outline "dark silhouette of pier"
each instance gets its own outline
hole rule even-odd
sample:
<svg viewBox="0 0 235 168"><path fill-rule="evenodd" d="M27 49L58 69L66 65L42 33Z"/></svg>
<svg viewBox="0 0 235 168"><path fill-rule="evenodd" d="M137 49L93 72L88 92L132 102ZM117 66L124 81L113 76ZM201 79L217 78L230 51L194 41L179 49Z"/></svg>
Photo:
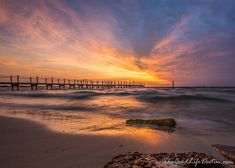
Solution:
<svg viewBox="0 0 235 168"><path fill-rule="evenodd" d="M172 81L172 89L176 88L175 87L175 83L176 82Z"/></svg>
<svg viewBox="0 0 235 168"><path fill-rule="evenodd" d="M115 88L134 88L145 87L145 84L141 82L131 81L122 81L102 80L103 81L98 80L94 81L95 80L89 80L85 79L81 80L72 79L74 80L68 79L53 78L32 77L21 77L17 75L18 76L0 76L0 87L11 87L12 92L13 91L15 90L19 91L21 87L29 87L31 91L32 90L38 90L40 86L40 89L45 89L49 90L58 89L62 90L63 89L80 89L84 88L89 89L94 89Z"/></svg>

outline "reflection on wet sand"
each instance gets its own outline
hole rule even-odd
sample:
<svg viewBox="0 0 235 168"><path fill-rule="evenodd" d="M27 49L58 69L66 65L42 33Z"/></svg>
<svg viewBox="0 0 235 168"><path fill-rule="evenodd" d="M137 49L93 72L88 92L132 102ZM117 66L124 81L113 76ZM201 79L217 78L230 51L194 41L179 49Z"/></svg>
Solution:
<svg viewBox="0 0 235 168"><path fill-rule="evenodd" d="M113 136L117 135L120 136L120 135L125 136L129 136L130 138L138 136L142 139L147 140L158 139L161 134L169 134L161 131L146 127L142 127L128 126L125 123L126 120L121 118L112 118L106 115L83 113L85 112L66 114L62 113L52 114L50 112L46 112L34 115L33 116L33 112L27 111L16 110L13 112L9 111L1 112L2 115L7 116L11 116L28 119L42 123L50 129L54 131L61 132L69 134L93 134Z"/></svg>

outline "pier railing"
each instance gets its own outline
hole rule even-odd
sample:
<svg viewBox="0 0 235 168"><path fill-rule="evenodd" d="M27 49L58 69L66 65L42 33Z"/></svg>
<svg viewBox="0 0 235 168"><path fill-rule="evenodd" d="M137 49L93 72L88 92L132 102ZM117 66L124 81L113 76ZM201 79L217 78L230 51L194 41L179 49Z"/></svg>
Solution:
<svg viewBox="0 0 235 168"><path fill-rule="evenodd" d="M56 78L50 77L52 78L32 77L17 76L19 75L15 76L0 76L0 87L11 87L11 90L20 90L21 87L28 87L32 90L38 90L38 88L43 89L51 89L49 90L58 89L76 89L85 88L90 89L109 88L122 88L139 87L143 87L146 85L142 82L130 81L122 81L102 80L90 80L84 79L80 80L74 79Z"/></svg>

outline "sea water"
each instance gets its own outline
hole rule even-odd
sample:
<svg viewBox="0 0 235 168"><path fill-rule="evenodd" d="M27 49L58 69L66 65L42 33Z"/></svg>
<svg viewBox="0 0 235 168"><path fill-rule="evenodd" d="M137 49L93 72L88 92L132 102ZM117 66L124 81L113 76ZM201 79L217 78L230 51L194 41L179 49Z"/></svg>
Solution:
<svg viewBox="0 0 235 168"><path fill-rule="evenodd" d="M41 123L51 130L67 134L91 134L99 136L115 136L118 138L125 137L131 141L138 141L139 146L141 144L145 145L146 150L153 152L158 149L165 151L189 151L193 150L211 153L211 145L217 143L221 144L234 145L235 141L235 88L177 88L173 89L165 88L115 88L111 89L87 90L53 90L47 91L43 90L35 91L0 91L0 115L24 118ZM157 119L159 118L174 118L177 124L176 128L170 129L148 126L132 126L124 124L127 119Z"/></svg>

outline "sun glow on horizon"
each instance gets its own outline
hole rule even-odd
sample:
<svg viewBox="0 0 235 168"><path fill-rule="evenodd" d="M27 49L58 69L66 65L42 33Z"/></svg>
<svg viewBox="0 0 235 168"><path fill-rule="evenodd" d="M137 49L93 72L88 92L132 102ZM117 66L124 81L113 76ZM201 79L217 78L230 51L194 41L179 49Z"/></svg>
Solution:
<svg viewBox="0 0 235 168"><path fill-rule="evenodd" d="M128 80L143 81L151 85L159 85L168 86L173 79L180 85L214 85L235 84L234 79L229 76L233 70L233 66L235 59L231 57L234 55L233 47L230 47L234 40L233 31L234 24L230 21L226 11L234 10L233 8L220 12L220 19L216 20L212 12L206 12L218 10L215 8L208 8L206 3L190 5L182 3L185 7L181 9L180 5L176 7L167 1L160 5L156 2L152 3L135 1L135 3L125 2L118 1L114 3L93 1L46 1L35 0L34 2L27 0L21 1L10 1L2 0L0 3L0 71L2 75L17 75L50 76L83 79L91 79ZM173 10L177 13L158 10L161 5L169 7L169 11ZM201 18L207 18L207 23ZM144 4L147 8L140 8ZM195 8L189 12L187 9ZM24 8L19 8L19 6L24 6ZM159 19L159 15L164 18Z"/></svg>

